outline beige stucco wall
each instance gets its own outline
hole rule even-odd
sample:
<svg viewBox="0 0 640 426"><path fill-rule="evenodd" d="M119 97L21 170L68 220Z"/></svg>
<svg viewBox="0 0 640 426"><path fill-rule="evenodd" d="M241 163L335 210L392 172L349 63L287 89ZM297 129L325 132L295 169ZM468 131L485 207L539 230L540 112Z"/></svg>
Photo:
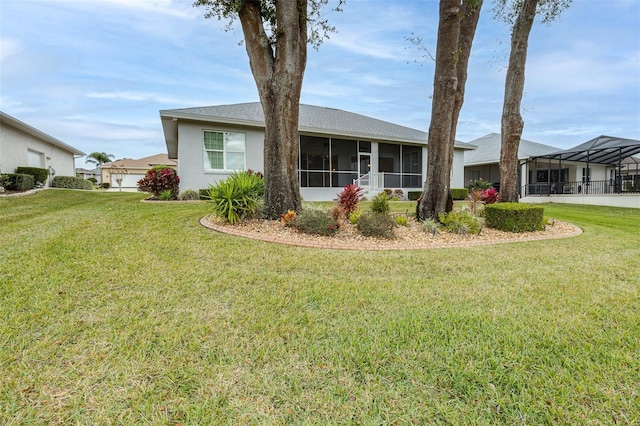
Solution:
<svg viewBox="0 0 640 426"><path fill-rule="evenodd" d="M0 171L3 173L14 173L16 168L20 166L29 166L28 159L28 151L31 150L42 154L42 168L52 168L57 176L75 176L74 154L70 152L62 149L48 142L36 138L2 122L0 125Z"/></svg>

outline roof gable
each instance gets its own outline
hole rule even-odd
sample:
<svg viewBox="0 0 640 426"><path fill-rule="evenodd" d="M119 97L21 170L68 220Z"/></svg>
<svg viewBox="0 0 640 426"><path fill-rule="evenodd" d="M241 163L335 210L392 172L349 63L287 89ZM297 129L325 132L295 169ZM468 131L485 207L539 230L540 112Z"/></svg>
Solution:
<svg viewBox="0 0 640 426"><path fill-rule="evenodd" d="M500 159L501 143L501 133L491 133L468 143L477 146L475 150L465 152L465 165L498 163ZM558 148L521 138L518 150L518 159L525 159L534 156L545 154L557 150Z"/></svg>
<svg viewBox="0 0 640 426"><path fill-rule="evenodd" d="M31 126L1 111L0 112L0 123L13 127L35 138L51 144L74 155L85 155L85 153Z"/></svg>

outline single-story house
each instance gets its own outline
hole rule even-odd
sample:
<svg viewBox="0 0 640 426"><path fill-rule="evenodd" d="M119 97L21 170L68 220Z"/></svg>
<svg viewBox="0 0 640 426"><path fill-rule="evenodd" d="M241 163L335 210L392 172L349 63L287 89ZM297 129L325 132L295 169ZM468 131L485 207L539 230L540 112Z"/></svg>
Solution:
<svg viewBox="0 0 640 426"><path fill-rule="evenodd" d="M640 174L638 170L636 154L640 153L640 140L606 136L602 135L571 148L563 150L558 150L529 158L521 166L529 170L528 179L521 188L521 197L528 202L540 202L540 196L549 197L545 201L586 204L623 206L640 208Z"/></svg>
<svg viewBox="0 0 640 426"><path fill-rule="evenodd" d="M163 165L174 168L178 167L176 161L169 158L167 154L162 153L138 159L125 158L117 160L99 165L101 172L101 182L109 183L112 188L118 188L130 190L137 189L137 182L145 176L146 172L154 166ZM122 179L121 184L118 184L117 179Z"/></svg>
<svg viewBox="0 0 640 426"><path fill-rule="evenodd" d="M301 104L299 119L299 175L302 197L309 201L333 200L345 185L355 182L370 195L386 188L401 189L405 193L421 190L426 176L427 157L427 133L414 129L342 110ZM256 102L238 104L164 110L160 114L169 158L177 159L181 190L206 188L229 175L233 170L246 170L263 171L265 122L261 103ZM456 141L451 187L464 187L463 163L465 151L474 148L468 144Z"/></svg>
<svg viewBox="0 0 640 426"><path fill-rule="evenodd" d="M75 173L76 171L76 177L79 177L84 179L95 178L98 183L102 182L101 181L101 174L99 169L97 168L94 169L76 168Z"/></svg>
<svg viewBox="0 0 640 426"><path fill-rule="evenodd" d="M501 146L501 134L497 133L491 133L471 141L468 143L477 147L475 150L465 151L464 158L464 173L465 185L472 180L482 179L491 183L496 187L499 187L500 177L500 173L499 169ZM518 159L521 163L534 156L541 155L558 150L558 148L524 139L521 139L518 151Z"/></svg>
<svg viewBox="0 0 640 426"><path fill-rule="evenodd" d="M75 176L75 158L85 155L83 152L5 113L0 111L0 173L15 173L16 167L34 167L48 169L50 173L50 180L44 184L49 186L54 175L63 176Z"/></svg>

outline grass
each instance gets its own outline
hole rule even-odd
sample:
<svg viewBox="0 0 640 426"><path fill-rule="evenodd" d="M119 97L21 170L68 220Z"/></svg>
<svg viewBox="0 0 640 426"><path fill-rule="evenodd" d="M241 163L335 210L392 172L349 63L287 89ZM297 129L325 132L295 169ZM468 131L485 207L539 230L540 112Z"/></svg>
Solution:
<svg viewBox="0 0 640 426"><path fill-rule="evenodd" d="M351 252L296 248L242 239L209 231L197 223L211 209L207 203L140 203L145 194L48 190L28 197L0 199L0 238L2 242L0 284L0 424L296 424L639 424L640 415L640 249L638 245L640 210L548 204L544 215L580 225L585 232L576 238L478 247L400 252Z"/></svg>

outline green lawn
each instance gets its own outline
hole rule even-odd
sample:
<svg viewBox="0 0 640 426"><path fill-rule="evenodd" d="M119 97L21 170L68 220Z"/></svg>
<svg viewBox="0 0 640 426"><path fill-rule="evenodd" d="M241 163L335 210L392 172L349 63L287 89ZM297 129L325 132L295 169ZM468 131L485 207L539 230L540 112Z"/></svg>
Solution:
<svg viewBox="0 0 640 426"><path fill-rule="evenodd" d="M32 196L0 199L0 424L177 424L194 425L217 424L319 424L488 424L521 425L556 424L639 424L640 414L640 210L548 204L544 215L575 223L584 229L582 236L566 239L449 249L377 252L330 251L282 246L218 234L197 224L210 208L206 203L141 203L144 194L48 190ZM413 209L413 203L396 204L394 210Z"/></svg>

